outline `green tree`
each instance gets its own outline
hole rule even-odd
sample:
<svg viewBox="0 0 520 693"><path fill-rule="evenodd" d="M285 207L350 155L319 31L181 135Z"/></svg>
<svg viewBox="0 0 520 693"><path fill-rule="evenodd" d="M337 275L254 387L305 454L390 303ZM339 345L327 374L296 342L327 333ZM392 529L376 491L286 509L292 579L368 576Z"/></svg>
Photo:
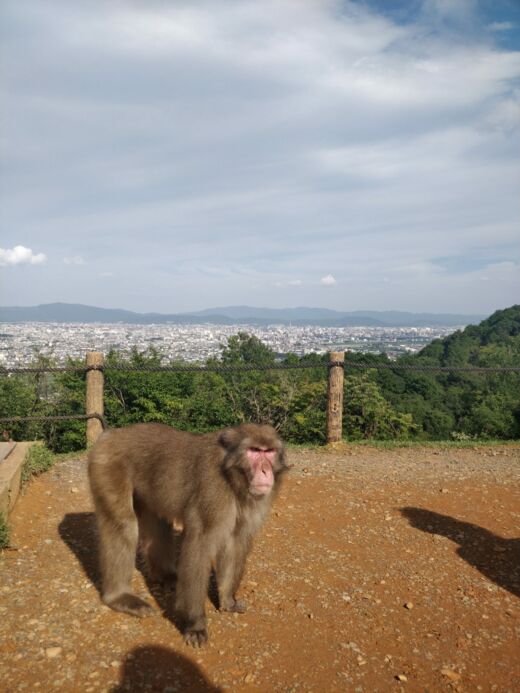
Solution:
<svg viewBox="0 0 520 693"><path fill-rule="evenodd" d="M368 372L363 374L347 376L345 380L344 411L344 429L349 439L404 439L409 438L415 427L411 415L395 411L383 396L376 382L371 379L372 374Z"/></svg>

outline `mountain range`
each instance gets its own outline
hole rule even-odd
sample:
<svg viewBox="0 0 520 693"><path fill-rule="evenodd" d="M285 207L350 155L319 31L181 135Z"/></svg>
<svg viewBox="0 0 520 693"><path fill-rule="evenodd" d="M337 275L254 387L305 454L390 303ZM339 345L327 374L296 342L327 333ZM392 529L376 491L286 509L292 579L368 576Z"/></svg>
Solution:
<svg viewBox="0 0 520 693"><path fill-rule="evenodd" d="M187 324L207 323L214 324L244 324L265 325L269 324L333 326L402 327L419 326L462 326L478 323L488 316L479 315L416 313L393 311L360 311L346 312L320 308L301 307L277 309L242 306L219 307L195 312L174 314L150 313L139 313L121 309L108 309L78 304L52 303L29 307L0 307L0 322L115 323L153 324L162 323Z"/></svg>

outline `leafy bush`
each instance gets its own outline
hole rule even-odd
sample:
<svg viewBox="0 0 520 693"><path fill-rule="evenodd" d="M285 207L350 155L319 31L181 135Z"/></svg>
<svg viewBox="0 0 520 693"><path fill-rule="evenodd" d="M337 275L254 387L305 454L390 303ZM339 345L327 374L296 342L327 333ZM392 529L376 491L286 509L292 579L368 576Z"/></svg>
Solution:
<svg viewBox="0 0 520 693"><path fill-rule="evenodd" d="M377 383L371 380L371 372L345 377L344 418L344 428L349 439L368 439L372 438L381 440L394 439L408 439L416 429L411 414L400 413L393 408L383 396Z"/></svg>
<svg viewBox="0 0 520 693"><path fill-rule="evenodd" d="M29 479L46 471L54 464L55 458L51 451L43 445L37 444L30 447L26 455L22 468L22 484L26 484Z"/></svg>
<svg viewBox="0 0 520 693"><path fill-rule="evenodd" d="M0 550L4 549L9 547L9 536L10 534L8 525L4 515L0 512Z"/></svg>

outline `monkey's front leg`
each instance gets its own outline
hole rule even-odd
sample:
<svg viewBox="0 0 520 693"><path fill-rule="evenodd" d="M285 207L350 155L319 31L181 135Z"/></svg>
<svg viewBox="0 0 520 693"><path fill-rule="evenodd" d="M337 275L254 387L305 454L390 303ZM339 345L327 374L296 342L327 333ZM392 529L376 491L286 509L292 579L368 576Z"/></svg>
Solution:
<svg viewBox="0 0 520 693"><path fill-rule="evenodd" d="M219 596L219 605L221 610L242 613L246 612L246 605L244 601L236 599L236 593L243 575L246 560L250 547L250 540L240 532L235 535L227 539L218 554L216 565L216 573Z"/></svg>
<svg viewBox="0 0 520 693"><path fill-rule="evenodd" d="M207 593L211 567L211 544L206 537L198 532L188 531L183 541L179 560L176 591L176 610L181 620L184 639L187 644L198 647L204 644L208 640L207 625L204 604Z"/></svg>

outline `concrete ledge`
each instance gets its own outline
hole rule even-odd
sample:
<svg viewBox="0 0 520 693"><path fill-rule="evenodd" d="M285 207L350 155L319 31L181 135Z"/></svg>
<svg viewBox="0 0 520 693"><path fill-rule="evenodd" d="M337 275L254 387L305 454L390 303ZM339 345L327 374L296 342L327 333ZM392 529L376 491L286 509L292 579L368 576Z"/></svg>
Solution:
<svg viewBox="0 0 520 693"><path fill-rule="evenodd" d="M20 492L22 467L27 453L30 447L40 443L34 442L17 442L4 459L0 463L0 512L7 518L13 507Z"/></svg>

